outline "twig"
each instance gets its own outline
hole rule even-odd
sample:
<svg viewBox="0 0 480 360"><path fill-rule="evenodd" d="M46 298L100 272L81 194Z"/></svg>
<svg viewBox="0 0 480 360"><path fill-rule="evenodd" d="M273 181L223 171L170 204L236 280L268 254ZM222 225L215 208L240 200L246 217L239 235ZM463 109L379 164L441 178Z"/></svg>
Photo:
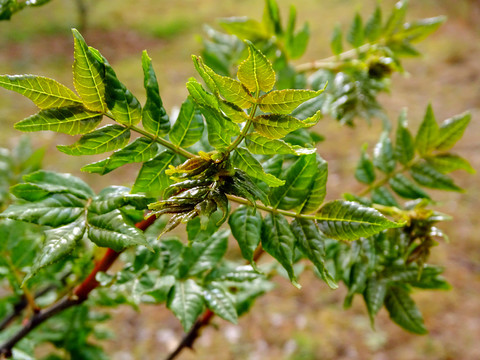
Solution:
<svg viewBox="0 0 480 360"><path fill-rule="evenodd" d="M80 304L87 300L89 293L100 284L96 279L97 272L108 270L121 253L108 248L103 258L99 261L91 272L83 282L76 288L71 296L65 297L49 307L33 314L27 323L15 334L8 340L0 346L0 357L4 356L8 358L12 356L12 350L15 345L39 325L55 315L69 308ZM155 216L150 216L134 225L139 229L143 231L153 224L156 218Z"/></svg>
<svg viewBox="0 0 480 360"><path fill-rule="evenodd" d="M197 320L192 327L188 333L186 333L182 339L173 352L169 354L165 360L173 360L181 353L183 349L188 348L193 349L193 346L197 338L199 338L201 334L201 330L205 327L209 325L212 319L216 315L208 308ZM265 252L260 244L256 250L254 254L253 259L256 263L260 258Z"/></svg>
<svg viewBox="0 0 480 360"><path fill-rule="evenodd" d="M0 321L0 331L1 331L8 327L13 320L21 314L23 310L27 307L28 303L25 296L21 296L17 303L14 306L13 311ZM35 293L34 298L38 298L53 290L57 288L55 285L50 285Z"/></svg>

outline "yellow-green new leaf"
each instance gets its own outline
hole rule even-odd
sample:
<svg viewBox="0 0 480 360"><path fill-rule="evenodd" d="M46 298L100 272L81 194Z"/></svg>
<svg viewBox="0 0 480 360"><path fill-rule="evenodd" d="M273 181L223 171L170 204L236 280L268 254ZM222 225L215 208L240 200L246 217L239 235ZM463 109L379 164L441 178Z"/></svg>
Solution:
<svg viewBox="0 0 480 360"><path fill-rule="evenodd" d="M42 131L53 131L71 135L84 134L89 132L96 128L102 119L102 114L95 112L91 112L80 106L72 106L68 107L56 108L43 110L38 113L27 118L15 124L15 128L21 131L27 132Z"/></svg>
<svg viewBox="0 0 480 360"><path fill-rule="evenodd" d="M277 139L270 139L263 136L255 132L254 132L247 135L246 140L247 148L254 154L267 155L284 154L305 155L314 153L317 150L313 148L304 148L297 146L293 146L281 140Z"/></svg>
<svg viewBox="0 0 480 360"><path fill-rule="evenodd" d="M272 90L276 80L274 71L272 65L268 59L257 49L254 46L250 41L247 41L248 45L249 54L248 58L239 65L237 76L241 83L252 93L256 93L260 91L268 92L268 91Z"/></svg>
<svg viewBox="0 0 480 360"><path fill-rule="evenodd" d="M32 75L0 75L0 86L4 87L5 89L17 92L23 95L33 101L35 105L42 109L56 108L68 106L81 105L82 103L76 94L68 88L54 80L44 77Z"/></svg>
<svg viewBox="0 0 480 360"><path fill-rule="evenodd" d="M376 210L372 208L366 207L355 202L337 200L325 204L315 216L319 228L327 237L339 240L355 240L361 237L368 237L389 228L395 228L403 226L403 223L396 223L389 220Z"/></svg>
<svg viewBox="0 0 480 360"><path fill-rule="evenodd" d="M104 85L105 70L104 66L93 54L90 50L81 34L75 29L72 30L74 38L74 63L73 67L74 83L75 88L82 99L84 106L92 111L105 112L107 108L105 101L105 83Z"/></svg>
<svg viewBox="0 0 480 360"><path fill-rule="evenodd" d="M56 149L67 154L76 156L85 155L93 155L115 150L120 148L126 145L130 137L130 130L125 127L117 125L107 125L83 136L78 142L68 146L58 145Z"/></svg>
<svg viewBox="0 0 480 360"><path fill-rule="evenodd" d="M251 155L249 151L240 147L236 149L232 159L232 161L235 167L245 172L249 176L265 182L265 183L271 187L275 187L283 185L285 181L279 179L271 174L265 173L260 163Z"/></svg>
<svg viewBox="0 0 480 360"><path fill-rule="evenodd" d="M291 116L275 114L258 116L253 119L254 129L260 134L270 139L280 139L291 132L298 129L313 126L318 122L321 116L321 112L317 112L314 116L302 121Z"/></svg>
<svg viewBox="0 0 480 360"><path fill-rule="evenodd" d="M277 114L290 114L293 110L306 101L320 95L324 90L322 89L317 91L309 90L297 90L290 89L286 90L275 90L259 98L258 102L259 106L262 111Z"/></svg>

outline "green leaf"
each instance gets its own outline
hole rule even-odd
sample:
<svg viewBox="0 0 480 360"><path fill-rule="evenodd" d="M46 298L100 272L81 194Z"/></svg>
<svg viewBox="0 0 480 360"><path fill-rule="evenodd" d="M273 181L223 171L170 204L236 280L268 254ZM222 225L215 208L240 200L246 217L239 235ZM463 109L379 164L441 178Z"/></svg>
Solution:
<svg viewBox="0 0 480 360"><path fill-rule="evenodd" d="M119 81L115 72L106 59L104 59L105 75L104 84L105 82L105 101L115 120L119 123L128 126L133 126L140 122L142 118L142 111L141 106L137 98L126 88L124 84Z"/></svg>
<svg viewBox="0 0 480 360"><path fill-rule="evenodd" d="M310 155L302 156L297 159L293 165L291 165L285 175L285 184L272 190L270 194L270 202L273 207L288 210L292 209L301 205L306 201L306 197L313 181L314 177L317 172L316 161L316 154L312 154Z"/></svg>
<svg viewBox="0 0 480 360"><path fill-rule="evenodd" d="M94 196L95 194L91 188L84 181L77 177L67 174L63 174L44 170L40 170L24 176L23 178L25 182L34 185L43 190L50 193L70 193L82 199L87 199Z"/></svg>
<svg viewBox="0 0 480 360"><path fill-rule="evenodd" d="M399 287L393 287L388 290L385 300L385 306L389 313L391 319L403 328L417 334L426 334L427 331L424 325L423 319L421 314L414 302L410 297L407 291Z"/></svg>
<svg viewBox="0 0 480 360"><path fill-rule="evenodd" d="M41 269L51 264L60 260L72 252L76 247L79 241L82 239L85 232L85 217L80 217L75 221L63 226L53 229L45 231L45 241L42 248L36 258L29 272L25 278L24 283L33 276Z"/></svg>
<svg viewBox="0 0 480 360"><path fill-rule="evenodd" d="M364 32L362 19L359 13L356 13L356 14L353 21L351 25L348 33L346 37L348 42L355 48L357 48L361 46L364 42Z"/></svg>
<svg viewBox="0 0 480 360"><path fill-rule="evenodd" d="M462 138L463 134L471 119L471 114L468 112L458 115L444 121L441 125L439 129L438 138L436 145L437 150L445 151L450 149L458 140Z"/></svg>
<svg viewBox="0 0 480 360"><path fill-rule="evenodd" d="M387 291L387 282L376 278L377 277L373 277L368 280L365 290L363 294L371 322L373 325L374 318L383 306Z"/></svg>
<svg viewBox="0 0 480 360"><path fill-rule="evenodd" d="M449 153L445 153L443 154L439 154L434 156L430 156L426 158L427 162L437 170L443 173L448 173L457 170L464 170L473 175L476 171L467 160L457 155Z"/></svg>
<svg viewBox="0 0 480 360"><path fill-rule="evenodd" d="M104 64L101 63L88 47L83 37L76 29L71 29L74 37L74 63L73 67L74 79L74 86L80 96L85 107L91 111L106 112L107 108L105 101L105 83L104 85L105 69Z"/></svg>
<svg viewBox="0 0 480 360"><path fill-rule="evenodd" d="M282 186L285 182L270 174L265 173L262 167L258 161L251 155L249 151L243 148L239 147L236 148L232 158L232 162L235 167L243 171L248 175L256 179L263 181L271 187Z"/></svg>
<svg viewBox="0 0 480 360"><path fill-rule="evenodd" d="M114 152L111 156L105 159L85 166L80 170L91 173L97 173L103 175L108 173L126 164L138 162L145 162L155 157L159 150L159 145L151 140L143 137L136 139L131 143L125 147Z"/></svg>
<svg viewBox="0 0 480 360"><path fill-rule="evenodd" d="M241 63L238 68L237 76L241 83L252 93L259 93L260 91L267 92L271 90L275 84L275 73L269 60L249 41L247 41L249 54L248 58Z"/></svg>
<svg viewBox="0 0 480 360"><path fill-rule="evenodd" d="M264 155L287 154L291 154L299 156L302 155L306 155L314 153L317 150L313 148L302 148L297 146L293 146L281 140L275 139L270 139L263 136L255 132L246 135L246 142L247 148L251 153L256 154Z"/></svg>
<svg viewBox="0 0 480 360"><path fill-rule="evenodd" d="M88 228L88 238L98 246L111 248L118 253L128 247L136 245L142 245L149 247L148 243L143 232L127 222L120 210L117 209L105 214L96 214L89 211L87 216Z"/></svg>
<svg viewBox="0 0 480 360"><path fill-rule="evenodd" d="M262 225L262 218L261 214L250 207L244 206L240 207L231 214L228 222L234 237L237 241L243 257L247 260L254 266L254 253L260 242Z"/></svg>
<svg viewBox="0 0 480 360"><path fill-rule="evenodd" d="M219 109L219 99L215 95L208 93L198 81L194 78L190 78L186 85L187 89L189 92L191 98L200 106L207 106L213 108L217 110Z"/></svg>
<svg viewBox="0 0 480 360"><path fill-rule="evenodd" d="M396 133L395 153L395 157L401 164L406 165L410 163L413 159L415 155L415 145L414 140L410 132L407 127L406 111L404 108L401 113L398 120L398 125Z"/></svg>
<svg viewBox="0 0 480 360"><path fill-rule="evenodd" d="M343 52L342 37L342 32L341 27L338 23L334 28L331 38L330 42L330 46L332 51L334 55L338 55Z"/></svg>
<svg viewBox="0 0 480 360"><path fill-rule="evenodd" d="M446 175L438 171L432 166L425 162L426 163L416 164L410 169L410 173L414 180L419 184L429 188L436 189L452 191L463 192L463 189L454 184L453 179Z"/></svg>
<svg viewBox="0 0 480 360"><path fill-rule="evenodd" d="M365 144L362 148L361 156L357 164L355 172L355 178L360 182L367 184L371 184L374 182L376 177L375 173L375 169L373 163L370 159L366 151L368 144Z"/></svg>
<svg viewBox="0 0 480 360"><path fill-rule="evenodd" d="M403 223L396 223L389 220L376 210L372 208L366 207L354 202L336 200L325 204L315 216L320 230L328 237L340 240L355 240L361 237L368 237L389 228L395 228L403 226Z"/></svg>
<svg viewBox="0 0 480 360"><path fill-rule="evenodd" d="M182 256L183 260L180 265L179 274L180 278L183 278L196 276L206 271L214 268L222 259L227 249L229 232L225 230L214 233L211 237L203 241L195 241L191 242L189 247L186 248Z"/></svg>
<svg viewBox="0 0 480 360"><path fill-rule="evenodd" d="M222 100L219 104L220 109L222 110L224 114L234 122L237 123L242 123L247 122L249 118L245 111L236 105Z"/></svg>
<svg viewBox="0 0 480 360"><path fill-rule="evenodd" d="M68 88L54 80L45 77L30 75L0 75L0 86L4 87L5 89L17 92L23 95L33 101L35 105L42 109L56 108L72 106L81 106L82 102L75 93Z"/></svg>
<svg viewBox="0 0 480 360"><path fill-rule="evenodd" d="M325 250L325 245L326 237L318 231L317 227L313 221L299 218L296 218L290 225L293 233L296 239L296 245L309 260L314 264L323 280L324 280L331 289L336 289L338 286L334 279L325 266L325 259L326 255Z"/></svg>
<svg viewBox="0 0 480 360"><path fill-rule="evenodd" d="M278 261L285 268L292 283L295 287L300 288L300 286L297 282L293 268L294 240L294 236L285 217L277 213L268 213L265 218L262 229L262 234L261 241L264 250Z"/></svg>
<svg viewBox="0 0 480 360"><path fill-rule="evenodd" d="M152 63L151 59L148 55L146 49L142 54L142 65L144 76L144 86L147 98L142 113L142 124L145 130L155 136L162 136L168 133L170 129L170 122L162 101L160 95L158 83Z"/></svg>
<svg viewBox="0 0 480 360"><path fill-rule="evenodd" d="M310 99L312 99L320 95L324 90L322 89L317 91L309 90L297 90L289 89L287 90L274 90L260 97L258 101L259 106L262 111L278 114L289 114L301 104Z"/></svg>
<svg viewBox="0 0 480 360"><path fill-rule="evenodd" d="M216 73L210 68L202 62L200 58L197 58L199 65L205 72L215 84L215 89L212 89L212 91L218 92L225 100L234 104L242 108L248 109L252 106L255 100L250 94L245 86L239 81L226 76L222 76ZM208 86L210 81L206 81Z"/></svg>
<svg viewBox="0 0 480 360"><path fill-rule="evenodd" d="M395 168L396 164L393 147L389 136L388 132L383 132L378 143L376 145L374 149L373 164L382 171L387 174L393 172Z"/></svg>
<svg viewBox="0 0 480 360"><path fill-rule="evenodd" d="M439 128L436 122L433 110L429 103L425 116L416 136L415 142L415 146L421 156L426 155L434 149L439 142Z"/></svg>
<svg viewBox="0 0 480 360"><path fill-rule="evenodd" d="M202 312L204 307L203 290L200 286L196 284L194 280L190 279L181 281L177 281L168 296L167 306L180 321L186 333L193 325Z"/></svg>
<svg viewBox="0 0 480 360"><path fill-rule="evenodd" d="M418 42L424 39L437 30L446 20L446 16L439 16L437 17L427 18L404 24L403 31L396 36L409 42Z"/></svg>
<svg viewBox="0 0 480 360"><path fill-rule="evenodd" d="M262 21L263 19L263 24L268 31L273 35L282 35L283 31L281 22L280 13L276 0L266 0L265 3L263 16Z"/></svg>
<svg viewBox="0 0 480 360"><path fill-rule="evenodd" d="M396 4L393 10L384 27L383 31L383 35L387 37L397 32L402 26L406 15L408 0L399 0Z"/></svg>
<svg viewBox="0 0 480 360"><path fill-rule="evenodd" d="M320 120L321 116L320 110L314 116L302 121L287 115L279 115L275 114L258 116L253 119L253 124L256 131L263 136L272 139L278 139L282 138L291 132L299 129L313 126Z"/></svg>
<svg viewBox="0 0 480 360"><path fill-rule="evenodd" d="M204 122L202 116L192 100L189 96L182 105L177 119L171 129L169 135L170 141L175 145L185 148L191 146L201 139L204 128Z"/></svg>
<svg viewBox="0 0 480 360"><path fill-rule="evenodd" d="M221 113L219 111L207 106L201 106L200 110L204 116L206 121L208 134L208 140L211 146L218 150L220 150L228 148L232 142L231 138L240 134L240 130L237 124L233 123L230 119L226 117Z"/></svg>
<svg viewBox="0 0 480 360"><path fill-rule="evenodd" d="M22 221L55 227L58 227L72 222L85 212L85 201L80 199L73 195L69 194L54 194L38 202L9 206L0 216L16 220Z"/></svg>
<svg viewBox="0 0 480 360"><path fill-rule="evenodd" d="M175 158L175 154L167 151L160 154L155 158L144 163L135 181L132 191L134 193L143 192L151 194L159 194L171 184L172 182L169 177L165 173L165 171Z"/></svg>
<svg viewBox="0 0 480 360"><path fill-rule="evenodd" d="M389 180L390 187L400 196L404 198L411 199L425 198L428 199L431 197L426 193L419 187L409 179L402 174L397 174Z"/></svg>
<svg viewBox="0 0 480 360"><path fill-rule="evenodd" d="M220 19L220 24L228 33L236 36L242 40L249 40L255 42L259 40L265 40L270 39L271 35L265 27L265 26L256 20L246 17L232 17L228 18Z"/></svg>
<svg viewBox="0 0 480 360"><path fill-rule="evenodd" d="M130 137L130 132L129 128L118 125L107 125L81 137L79 141L71 145L58 145L57 148L60 151L69 155L79 156L84 155L94 155L118 149L125 146L128 142Z"/></svg>
<svg viewBox="0 0 480 360"><path fill-rule="evenodd" d="M104 189L95 197L92 200L88 206L88 210L97 214L103 214L123 207L129 205L138 210L143 210L147 209L148 204L155 201L155 199L146 197L138 194L131 194L128 188L120 186L111 186Z"/></svg>
<svg viewBox="0 0 480 360"><path fill-rule="evenodd" d="M217 315L223 319L235 324L239 323L238 322L238 316L234 305L232 300L222 288L210 285L205 289L203 291L203 296L205 300L207 307L211 310Z"/></svg>
<svg viewBox="0 0 480 360"><path fill-rule="evenodd" d="M395 198L385 186L381 186L374 189L373 189L371 197L373 203L388 206L398 207L398 204Z"/></svg>
<svg viewBox="0 0 480 360"><path fill-rule="evenodd" d="M326 186L328 175L328 163L317 154L316 159L317 170L312 183L309 190L306 201L303 205L300 212L303 213L311 213L317 211L323 202L326 194Z"/></svg>
<svg viewBox="0 0 480 360"><path fill-rule="evenodd" d="M26 132L40 131L44 131L48 130L72 135L83 134L87 133L95 129L102 119L102 115L95 112L91 112L81 107L70 106L72 107L66 107L43 110L36 114L16 123L14 127L18 130Z"/></svg>
<svg viewBox="0 0 480 360"><path fill-rule="evenodd" d="M350 271L349 270L348 285L349 289L344 301L344 308L348 308L351 307L353 298L356 293L363 293L365 288L368 274L368 264L364 262L357 262L353 264L353 265Z"/></svg>
<svg viewBox="0 0 480 360"><path fill-rule="evenodd" d="M374 12L365 25L365 37L371 42L377 41L380 37L382 33L382 14L381 9L377 4L377 6Z"/></svg>

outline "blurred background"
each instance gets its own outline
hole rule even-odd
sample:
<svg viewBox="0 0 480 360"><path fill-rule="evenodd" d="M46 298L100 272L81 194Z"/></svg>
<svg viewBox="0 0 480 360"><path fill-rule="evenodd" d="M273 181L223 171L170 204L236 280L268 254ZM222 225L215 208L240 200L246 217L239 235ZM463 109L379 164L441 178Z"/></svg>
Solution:
<svg viewBox="0 0 480 360"><path fill-rule="evenodd" d="M343 310L344 287L334 292L307 271L300 279L303 289L299 291L282 278L278 278L278 288L259 300L249 314L241 318L238 327L215 318L214 325L204 330L195 347L195 352L185 351L179 359L375 359L451 359L480 360L480 224L477 219L480 208L480 176L455 173L455 181L468 191L463 194L439 192L441 210L454 216L454 221L441 227L450 235L450 243L435 247L430 262L446 266L445 276L452 285L452 291L438 293L425 291L414 295L430 333L425 336L411 335L393 324L384 309L378 316L375 330L371 329L362 298L356 296L352 309ZM100 50L116 70L118 77L143 102L143 76L141 66L141 51L146 48L154 63L165 108L171 111L186 98L185 81L194 74L190 54L199 54L204 23L219 29L215 18L246 15L260 20L263 9L263 0L181 0L171 1L145 0L83 0L87 17L83 17L76 0L55 0L42 7L26 9L13 16L12 21L0 21L0 74L32 73L53 78L71 87L72 81L73 44L70 27L80 28L88 44ZM473 113L472 121L464 137L455 148L458 153L470 160L474 168L480 169L480 0L423 0L410 2L408 20L447 14L449 20L433 35L417 46L425 56L404 61L408 76L394 75L391 94L382 96L381 101L391 119L396 119L401 109L407 106L410 126L415 130L422 119L427 103L431 103L439 121L469 109ZM160 359L175 347L183 334L179 322L163 307L144 306L139 313L127 307L115 308L108 326L116 331L116 337L104 343L114 360ZM328 199L338 199L344 191L354 192L360 188L353 175L361 143L377 141L381 126L379 122L369 125L359 119L355 128L342 127L333 120L325 117L316 128L328 139L317 147L320 153L329 163ZM277 0L285 18L291 3L296 5L300 24L310 22L311 38L307 53L298 63L330 56L329 41L334 25L340 23L346 28L357 10L367 17L373 10L377 0ZM107 185L131 185L136 175L135 166L126 167L103 177L81 173L78 168L94 160L90 157L71 158L55 150L55 144L73 142L69 136L50 133L38 133L31 137L34 146L47 148L44 168L73 173L83 178L97 190ZM14 123L36 112L35 106L20 95L0 89L0 147L12 147L22 135L13 129ZM384 0L380 4L390 10L396 1Z"/></svg>

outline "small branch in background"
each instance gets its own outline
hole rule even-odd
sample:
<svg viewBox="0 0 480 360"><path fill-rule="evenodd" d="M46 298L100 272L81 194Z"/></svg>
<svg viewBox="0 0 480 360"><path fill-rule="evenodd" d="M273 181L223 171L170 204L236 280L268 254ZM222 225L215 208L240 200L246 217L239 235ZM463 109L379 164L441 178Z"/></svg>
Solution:
<svg viewBox="0 0 480 360"><path fill-rule="evenodd" d="M187 347L191 349L193 348L193 345L196 339L200 337L200 331L205 327L210 324L211 321L215 314L211 310L207 309L200 317L195 323L189 332L184 336L182 340L178 345L176 349L171 353L168 356L165 360L172 360L176 358L180 354L183 349Z"/></svg>
<svg viewBox="0 0 480 360"><path fill-rule="evenodd" d="M69 308L83 303L88 297L91 291L98 287L99 283L96 279L96 274L101 271L107 271L119 256L121 252L116 252L111 249L107 249L107 251L102 259L96 264L94 268L84 281L75 289L72 296L65 297L49 307L41 310L33 314L31 318L25 323L21 329L8 340L0 346L0 358L4 357L9 358L12 356L12 350L15 345L39 325L55 315ZM134 225L139 229L144 231L156 221L156 216L152 215Z"/></svg>
<svg viewBox="0 0 480 360"><path fill-rule="evenodd" d="M188 333L184 335L184 336L173 352L169 354L165 360L173 360L181 353L184 348L188 348L193 349L193 346L196 340L200 337L202 329L210 324L212 319L216 315L208 308L197 320L193 326ZM260 244L255 251L253 258L254 262L258 261L265 252Z"/></svg>
<svg viewBox="0 0 480 360"><path fill-rule="evenodd" d="M78 22L77 26L79 31L84 32L87 28L87 7L85 3L85 0L75 0L76 5L78 14Z"/></svg>

